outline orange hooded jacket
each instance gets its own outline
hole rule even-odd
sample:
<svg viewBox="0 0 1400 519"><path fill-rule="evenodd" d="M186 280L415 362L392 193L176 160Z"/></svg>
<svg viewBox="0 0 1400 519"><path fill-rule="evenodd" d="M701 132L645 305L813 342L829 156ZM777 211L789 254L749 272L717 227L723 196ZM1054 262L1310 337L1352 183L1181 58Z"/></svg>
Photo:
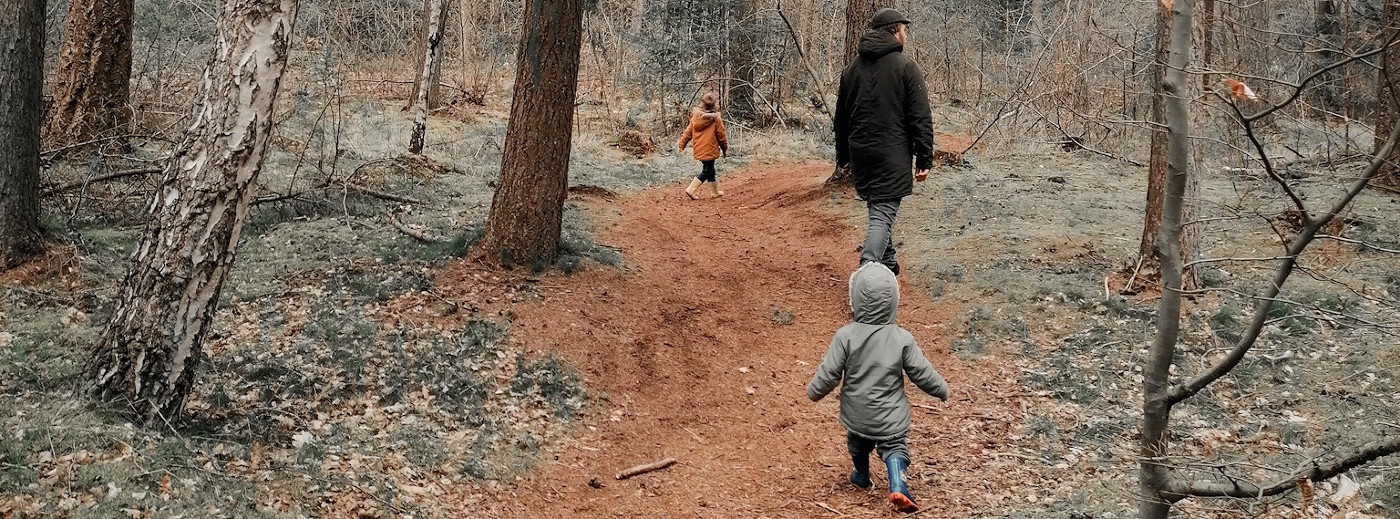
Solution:
<svg viewBox="0 0 1400 519"><path fill-rule="evenodd" d="M686 130L678 143L677 149L683 151L689 143L693 142L694 148L694 159L702 161L714 160L727 153L727 136L723 122L718 112L706 112L697 108L692 110L690 122Z"/></svg>

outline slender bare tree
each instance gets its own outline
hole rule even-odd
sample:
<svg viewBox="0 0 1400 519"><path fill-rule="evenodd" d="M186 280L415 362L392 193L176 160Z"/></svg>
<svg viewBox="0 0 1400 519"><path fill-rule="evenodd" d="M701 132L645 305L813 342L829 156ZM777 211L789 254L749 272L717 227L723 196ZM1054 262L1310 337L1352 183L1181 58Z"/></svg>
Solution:
<svg viewBox="0 0 1400 519"><path fill-rule="evenodd" d="M58 65L53 78L53 98L43 136L53 146L64 146L88 141L94 138L117 136L126 131L132 114L129 104L130 84L132 69L132 40L134 0L74 0L70 3Z"/></svg>
<svg viewBox="0 0 1400 519"><path fill-rule="evenodd" d="M427 120L430 111L433 107L441 69L442 39L447 16L448 1L443 0L429 0L427 10L427 31L424 37L423 52L418 74L415 78L414 98L412 104L415 114L415 120L409 146L410 153L421 154L425 145Z"/></svg>
<svg viewBox="0 0 1400 519"><path fill-rule="evenodd" d="M0 79L0 122L0 147L5 150L0 156L0 269L12 267L39 252L42 246L39 224L39 168L44 46L44 0L0 0L0 4L7 15L0 20Z"/></svg>
<svg viewBox="0 0 1400 519"><path fill-rule="evenodd" d="M525 0L524 29L517 57L517 74L498 187L489 212L487 227L478 251L505 265L520 264L534 265L551 261L556 253L562 226L563 207L566 195L582 30L582 0Z"/></svg>
<svg viewBox="0 0 1400 519"><path fill-rule="evenodd" d="M419 37L418 52L414 54L416 69L408 109L415 109L420 87L426 83L428 91L427 96L427 110L437 110L441 105L441 77L443 34L444 28L448 22L450 2L445 0L425 0L424 9ZM431 61L422 58L431 51L435 58Z"/></svg>
<svg viewBox="0 0 1400 519"><path fill-rule="evenodd" d="M270 138L276 100L287 61L297 0L226 0L219 23L213 59L204 72L199 104L190 130L166 168L164 180L150 206L150 221L134 254L129 271L119 291L116 310L94 348L88 371L96 398L118 403L133 420L146 426L178 418L202 354L202 343L213 319L224 281L233 263L243 225Z"/></svg>

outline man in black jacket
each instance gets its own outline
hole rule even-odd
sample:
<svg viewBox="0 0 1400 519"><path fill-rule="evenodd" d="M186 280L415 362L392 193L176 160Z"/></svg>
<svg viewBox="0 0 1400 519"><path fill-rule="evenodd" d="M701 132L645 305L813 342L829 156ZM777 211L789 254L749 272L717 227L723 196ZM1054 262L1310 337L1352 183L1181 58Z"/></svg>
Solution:
<svg viewBox="0 0 1400 519"><path fill-rule="evenodd" d="M932 165L935 146L930 105L922 73L913 60L903 54L909 20L897 11L886 8L874 13L858 46L859 56L844 70L840 82L835 121L837 162L839 167L848 168L859 196L868 203L868 228L860 262L880 261L898 275L899 266L896 260L891 231L902 198L912 194L914 180L924 182Z"/></svg>

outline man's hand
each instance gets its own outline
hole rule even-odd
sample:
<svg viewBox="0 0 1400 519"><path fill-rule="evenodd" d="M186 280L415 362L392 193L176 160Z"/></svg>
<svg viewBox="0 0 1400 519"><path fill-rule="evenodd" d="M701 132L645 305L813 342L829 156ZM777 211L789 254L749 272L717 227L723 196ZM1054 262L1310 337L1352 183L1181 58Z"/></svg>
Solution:
<svg viewBox="0 0 1400 519"><path fill-rule="evenodd" d="M929 169L920 169L915 171L914 177L917 182L923 182L927 180L929 173Z"/></svg>

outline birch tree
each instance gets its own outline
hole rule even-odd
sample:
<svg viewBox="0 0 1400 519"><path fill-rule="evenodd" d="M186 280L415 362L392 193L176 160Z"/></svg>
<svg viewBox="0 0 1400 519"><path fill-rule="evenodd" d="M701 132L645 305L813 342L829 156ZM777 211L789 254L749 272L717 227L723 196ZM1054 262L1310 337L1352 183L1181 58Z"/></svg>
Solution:
<svg viewBox="0 0 1400 519"><path fill-rule="evenodd" d="M166 168L163 181L151 203L148 223L118 294L116 310L94 347L88 373L96 398L115 403L136 422L148 426L178 418L202 355L202 343L211 325L226 276L232 266L243 225L270 138L277 95L286 66L297 4L296 0L227 0L223 8L214 49L215 56L203 74L200 98L191 128Z"/></svg>

